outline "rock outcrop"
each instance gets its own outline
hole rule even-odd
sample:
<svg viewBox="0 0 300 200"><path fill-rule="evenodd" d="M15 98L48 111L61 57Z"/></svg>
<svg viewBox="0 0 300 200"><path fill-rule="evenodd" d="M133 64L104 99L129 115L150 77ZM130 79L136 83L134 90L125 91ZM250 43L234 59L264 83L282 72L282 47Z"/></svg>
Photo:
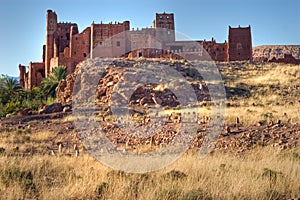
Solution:
<svg viewBox="0 0 300 200"><path fill-rule="evenodd" d="M256 61L268 61L274 59L279 60L277 59L282 59L286 56L284 55L290 55L295 59L300 59L300 45L268 45L264 46L261 46L253 47L253 60Z"/></svg>
<svg viewBox="0 0 300 200"><path fill-rule="evenodd" d="M39 110L38 113L41 114L48 114L52 113L61 112L63 111L63 107L61 103L52 103L54 104L42 106Z"/></svg>

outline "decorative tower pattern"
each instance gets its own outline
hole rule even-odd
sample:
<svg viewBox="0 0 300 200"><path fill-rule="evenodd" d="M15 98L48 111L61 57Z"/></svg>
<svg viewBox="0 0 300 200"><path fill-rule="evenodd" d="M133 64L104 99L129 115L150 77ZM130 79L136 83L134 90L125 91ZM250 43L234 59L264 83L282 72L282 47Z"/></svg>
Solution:
<svg viewBox="0 0 300 200"><path fill-rule="evenodd" d="M156 18L153 23L154 28L165 29L166 29L166 31L164 30L159 31L159 34L161 34L159 38L161 37L161 41L166 42L174 42L175 40L175 28L174 15L173 13L169 14L165 13L161 13L163 14L156 13Z"/></svg>

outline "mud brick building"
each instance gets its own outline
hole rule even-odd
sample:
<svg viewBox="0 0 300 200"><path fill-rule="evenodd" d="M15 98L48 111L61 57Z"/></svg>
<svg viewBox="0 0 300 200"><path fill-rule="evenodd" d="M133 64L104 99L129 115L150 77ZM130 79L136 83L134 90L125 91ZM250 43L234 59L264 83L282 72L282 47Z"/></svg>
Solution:
<svg viewBox="0 0 300 200"><path fill-rule="evenodd" d="M236 28L229 27L228 42L218 43L213 39L210 41L176 41L175 36L175 22L173 13L157 13L154 20L151 28L134 29L130 30L130 21L103 23L92 23L90 27L85 28L82 32L79 32L77 23L62 23L58 22L56 13L51 10L47 10L46 19L46 43L43 47L43 58L42 62L30 62L27 71L25 66L19 64L20 78L20 86L26 89L30 89L40 85L43 78L47 77L52 70L58 66L66 66L68 74L73 72L78 63L88 58L101 57L125 57L134 58L139 57L154 58L176 58L177 54L182 53L197 52L197 55L201 55L203 59L211 59L224 62L231 61L252 60L252 47L251 30L250 26L244 28L240 27ZM195 48L195 42L200 45Z"/></svg>

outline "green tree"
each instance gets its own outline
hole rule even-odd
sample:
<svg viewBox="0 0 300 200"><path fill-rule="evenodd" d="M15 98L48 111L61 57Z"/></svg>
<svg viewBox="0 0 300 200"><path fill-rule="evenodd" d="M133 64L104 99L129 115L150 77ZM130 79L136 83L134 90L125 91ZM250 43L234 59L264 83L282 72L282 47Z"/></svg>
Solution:
<svg viewBox="0 0 300 200"><path fill-rule="evenodd" d="M6 80L7 76L6 76L2 74L0 76L0 89L3 89L5 80Z"/></svg>
<svg viewBox="0 0 300 200"><path fill-rule="evenodd" d="M48 96L46 97L50 97L54 98L56 97L56 93L55 91L58 85L59 81L65 79L66 77L66 67L64 66L59 66L55 68L54 68L52 72L51 72L47 78L43 79L41 86L41 89L44 95Z"/></svg>
<svg viewBox="0 0 300 200"><path fill-rule="evenodd" d="M0 89L1 87L0 95L1 103L4 104L5 104L11 101L15 101L18 99L16 99L18 95L18 90L20 89L18 81L15 79L7 76L1 75L0 82Z"/></svg>
<svg viewBox="0 0 300 200"><path fill-rule="evenodd" d="M3 88L7 90L9 92L15 92L18 88L19 90L19 84L17 80L13 78L9 77L6 77L5 81L4 82Z"/></svg>

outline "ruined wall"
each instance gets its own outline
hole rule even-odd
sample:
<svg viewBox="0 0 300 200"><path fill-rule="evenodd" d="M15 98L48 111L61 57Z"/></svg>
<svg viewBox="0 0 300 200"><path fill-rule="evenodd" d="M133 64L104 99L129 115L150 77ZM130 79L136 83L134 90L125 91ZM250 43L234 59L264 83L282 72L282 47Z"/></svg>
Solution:
<svg viewBox="0 0 300 200"><path fill-rule="evenodd" d="M229 47L228 51L229 61L235 61L252 60L252 45L251 30L250 26L245 28L237 27L239 28L231 28L229 25L229 32L228 39Z"/></svg>
<svg viewBox="0 0 300 200"><path fill-rule="evenodd" d="M74 62L78 63L84 60L89 56L90 52L90 44L91 38L90 40L91 32L91 28L89 27L85 29L82 33L78 34L75 32L78 32L77 27L72 27L71 32L70 54L70 57L72 57L74 61Z"/></svg>
<svg viewBox="0 0 300 200"><path fill-rule="evenodd" d="M54 35L57 29L57 17L56 13L51 10L47 10L46 19L46 41L45 60L45 74L46 78L47 76L50 72L50 61L53 56L54 58Z"/></svg>
<svg viewBox="0 0 300 200"><path fill-rule="evenodd" d="M70 41L71 35L70 36L71 31L71 27L76 27L75 31L76 30L78 30L77 25L78 24L72 23L58 23L57 25L57 29L55 33L55 38L58 50L59 53L64 52L64 49L70 45ZM76 34L75 32L74 34ZM58 56L57 54L56 56Z"/></svg>
<svg viewBox="0 0 300 200"><path fill-rule="evenodd" d="M34 87L40 86L41 83L43 78L45 77L45 70L44 72L45 67L44 63L36 63L30 62L29 65L28 77L28 81L26 89L32 89Z"/></svg>
<svg viewBox="0 0 300 200"><path fill-rule="evenodd" d="M21 88L25 88L25 81L26 67L20 64L19 65L19 84Z"/></svg>
<svg viewBox="0 0 300 200"><path fill-rule="evenodd" d="M274 56L271 60L268 61L271 62L283 63L290 64L300 64L300 59L296 59L292 54L284 54L284 57L282 58L278 58L277 60Z"/></svg>
<svg viewBox="0 0 300 200"><path fill-rule="evenodd" d="M67 74L70 74L74 72L76 66L76 62L74 62L74 59L69 57L55 57L50 60L50 65L52 70L57 67L60 66L65 66L67 69Z"/></svg>
<svg viewBox="0 0 300 200"><path fill-rule="evenodd" d="M216 43L216 42L213 38L212 41L205 41L202 43L204 48L210 56L212 60L223 62L228 61L228 45L226 41L223 43Z"/></svg>
<svg viewBox="0 0 300 200"><path fill-rule="evenodd" d="M143 49L139 49L133 50L133 51L129 53L128 57L131 58L137 58L141 57L148 58L171 58L171 52L167 50L158 49L148 48L141 48Z"/></svg>

